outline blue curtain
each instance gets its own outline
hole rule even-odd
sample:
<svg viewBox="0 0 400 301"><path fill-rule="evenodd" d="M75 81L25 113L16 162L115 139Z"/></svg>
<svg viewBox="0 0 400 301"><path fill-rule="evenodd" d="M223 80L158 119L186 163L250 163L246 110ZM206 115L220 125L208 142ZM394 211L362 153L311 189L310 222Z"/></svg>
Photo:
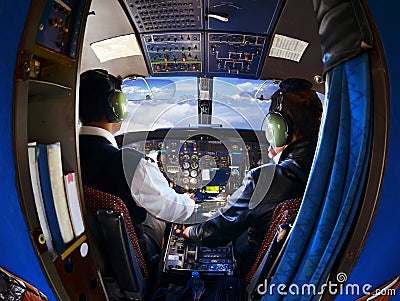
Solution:
<svg viewBox="0 0 400 301"><path fill-rule="evenodd" d="M368 54L364 53L336 67L327 74L328 91L326 97L326 108L321 134L309 180L296 223L284 254L266 294L262 300L317 300L320 287L325 281L335 258L347 235L362 195L370 156L372 128L371 104L370 71ZM302 287L308 288L302 291ZM347 276L342 274L338 277Z"/></svg>

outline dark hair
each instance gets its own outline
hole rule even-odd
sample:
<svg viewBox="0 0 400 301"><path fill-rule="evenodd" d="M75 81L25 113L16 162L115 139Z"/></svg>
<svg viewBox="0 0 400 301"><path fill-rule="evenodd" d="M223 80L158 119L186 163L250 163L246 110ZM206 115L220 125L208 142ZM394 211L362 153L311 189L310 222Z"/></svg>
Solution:
<svg viewBox="0 0 400 301"><path fill-rule="evenodd" d="M278 96L283 93L282 107L281 111L285 113L291 120L293 124L293 131L297 138L314 138L318 136L322 115L323 108L322 107L322 103L317 94L312 88L312 84L306 80L300 79L289 79L282 82L279 90L272 95L271 102L270 111L276 109L278 105Z"/></svg>
<svg viewBox="0 0 400 301"><path fill-rule="evenodd" d="M106 70L100 69L92 69L94 70L89 70L82 73L80 78L79 99L79 114L82 124L84 125L90 122L97 121L101 121L106 116L105 112L110 92L114 89L120 90L122 81L118 78L110 74Z"/></svg>

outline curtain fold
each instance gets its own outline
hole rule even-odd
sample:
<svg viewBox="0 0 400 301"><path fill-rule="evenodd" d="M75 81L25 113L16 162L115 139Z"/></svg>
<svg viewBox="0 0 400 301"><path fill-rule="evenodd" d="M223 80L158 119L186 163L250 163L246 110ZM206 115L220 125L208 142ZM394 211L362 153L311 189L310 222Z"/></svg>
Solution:
<svg viewBox="0 0 400 301"><path fill-rule="evenodd" d="M285 252L263 300L318 300L320 289L326 278L350 228L362 194L369 162L371 145L372 121L369 61L368 54L364 53L335 67L327 75L328 89L324 119L311 173L298 216Z"/></svg>

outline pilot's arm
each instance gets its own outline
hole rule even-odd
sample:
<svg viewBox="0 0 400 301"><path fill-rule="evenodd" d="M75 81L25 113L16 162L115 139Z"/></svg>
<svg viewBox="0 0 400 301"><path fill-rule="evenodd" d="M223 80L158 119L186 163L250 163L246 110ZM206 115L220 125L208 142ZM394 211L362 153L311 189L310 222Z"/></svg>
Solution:
<svg viewBox="0 0 400 301"><path fill-rule="evenodd" d="M202 245L212 247L223 246L238 237L250 227L254 227L260 223L269 223L276 204L275 198L269 199L269 190L272 183L276 167L275 164L267 164L250 170L244 179L241 187L233 193L228 203L217 217L202 223L186 228L183 233L184 237L192 240L198 245Z"/></svg>
<svg viewBox="0 0 400 301"><path fill-rule="evenodd" d="M131 192L133 197L139 205L143 207L151 214L157 218L170 222L181 223L191 216L195 206L195 203L189 194L178 194L172 189L154 161L148 158L142 158L139 162L137 167L134 173L131 185Z"/></svg>
<svg viewBox="0 0 400 301"><path fill-rule="evenodd" d="M243 181L243 185L231 196L227 205L220 210L220 215L214 218L199 224L185 228L183 234L184 237L193 241L199 246L216 247L225 245L239 236L245 231L246 231L249 225L249 219L253 211L249 209L249 203L255 187L254 181L251 172L250 172Z"/></svg>

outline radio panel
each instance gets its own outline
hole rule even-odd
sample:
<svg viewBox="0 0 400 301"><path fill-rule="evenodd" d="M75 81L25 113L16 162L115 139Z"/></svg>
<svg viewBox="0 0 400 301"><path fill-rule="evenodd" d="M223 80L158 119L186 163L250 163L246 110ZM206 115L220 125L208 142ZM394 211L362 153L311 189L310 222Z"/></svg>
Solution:
<svg viewBox="0 0 400 301"><path fill-rule="evenodd" d="M166 272L178 272L197 271L207 275L232 275L235 267L235 262L232 245L230 244L226 246L215 248L199 247L182 237L182 231L183 229L181 225L173 225L171 230L165 255L163 271Z"/></svg>

